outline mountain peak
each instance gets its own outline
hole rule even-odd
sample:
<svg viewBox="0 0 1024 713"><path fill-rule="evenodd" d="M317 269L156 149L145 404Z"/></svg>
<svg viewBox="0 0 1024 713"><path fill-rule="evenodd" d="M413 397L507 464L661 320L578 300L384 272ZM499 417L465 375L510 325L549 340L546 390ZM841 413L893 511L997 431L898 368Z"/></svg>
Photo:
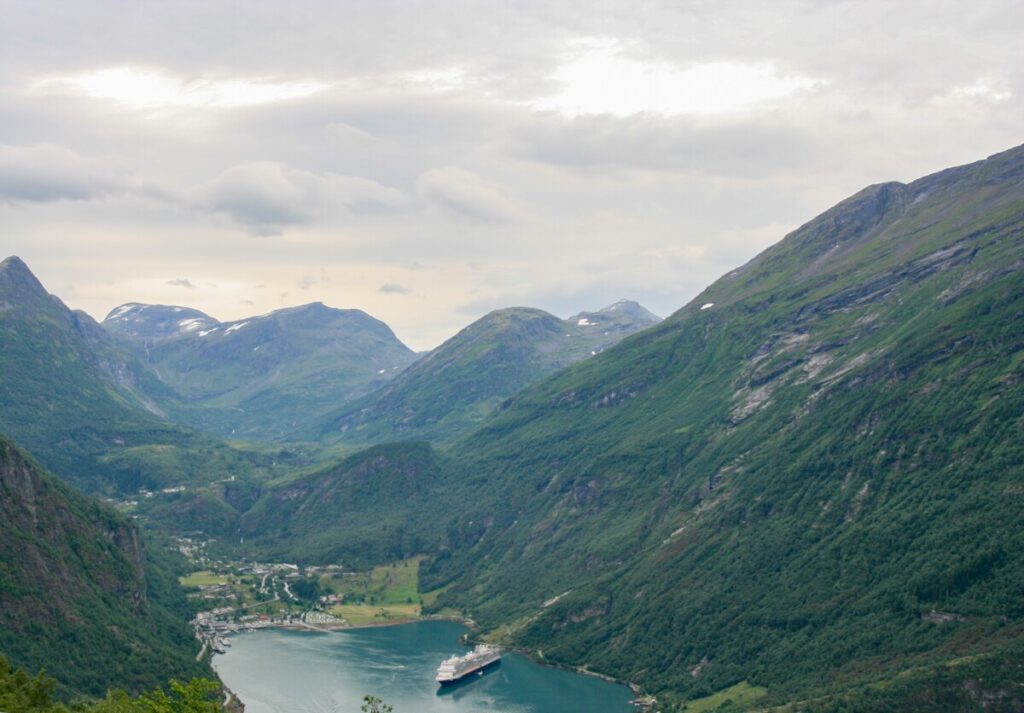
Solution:
<svg viewBox="0 0 1024 713"><path fill-rule="evenodd" d="M649 311L637 302L626 299L621 299L612 304L593 312L582 312L571 317L567 321L579 326L587 327L598 326L619 330L626 329L633 331L661 322L661 318Z"/></svg>
<svg viewBox="0 0 1024 713"><path fill-rule="evenodd" d="M15 297L27 294L48 295L45 289L24 261L17 256L9 256L0 263L0 293Z"/></svg>
<svg viewBox="0 0 1024 713"><path fill-rule="evenodd" d="M121 305L113 309L102 322L103 326L112 331L136 338L161 338L181 335L201 330L207 330L219 324L217 320L196 309L171 305L152 305L132 302Z"/></svg>

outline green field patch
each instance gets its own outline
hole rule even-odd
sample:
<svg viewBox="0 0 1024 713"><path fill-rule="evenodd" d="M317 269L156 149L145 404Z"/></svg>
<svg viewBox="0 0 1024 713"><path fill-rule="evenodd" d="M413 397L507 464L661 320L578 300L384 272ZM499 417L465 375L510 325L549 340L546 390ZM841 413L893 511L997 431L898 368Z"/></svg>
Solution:
<svg viewBox="0 0 1024 713"><path fill-rule="evenodd" d="M419 617L421 612L419 604L397 604L382 606L362 604L338 605L331 608L330 613L343 619L355 626L385 623L392 621L400 621Z"/></svg>
<svg viewBox="0 0 1024 713"><path fill-rule="evenodd" d="M769 692L766 688L758 686L751 686L745 680L733 686L706 697L687 702L684 709L689 713L701 713L709 711L714 711L720 708L741 708L752 703L765 696Z"/></svg>
<svg viewBox="0 0 1024 713"><path fill-rule="evenodd" d="M182 586L191 587L212 586L227 583L227 577L223 575L203 570L205 571L198 571L186 576L180 577L179 581Z"/></svg>
<svg viewBox="0 0 1024 713"><path fill-rule="evenodd" d="M418 556L404 560L375 567L369 572L350 573L321 577L320 582L322 590L326 592L344 595L346 605L363 605L383 607L416 605L417 609L422 602L419 592L419 567L422 557Z"/></svg>

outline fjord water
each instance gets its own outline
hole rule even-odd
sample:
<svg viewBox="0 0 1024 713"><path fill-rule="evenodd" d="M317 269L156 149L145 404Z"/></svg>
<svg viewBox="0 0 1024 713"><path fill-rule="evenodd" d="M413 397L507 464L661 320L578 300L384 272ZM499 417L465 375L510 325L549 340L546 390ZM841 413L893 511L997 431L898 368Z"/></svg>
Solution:
<svg viewBox="0 0 1024 713"><path fill-rule="evenodd" d="M487 673L449 689L439 689L433 678L439 662L448 656L468 651L456 641L466 628L453 622L429 621L388 627L355 629L323 633L269 629L235 636L227 654L215 657L214 664L223 681L245 704L247 713L358 713L364 695L374 694L393 706L395 713L480 713L487 711L506 713L627 713L635 709L629 704L632 694L628 688L591 677L541 666L515 654L506 654L499 665Z"/></svg>

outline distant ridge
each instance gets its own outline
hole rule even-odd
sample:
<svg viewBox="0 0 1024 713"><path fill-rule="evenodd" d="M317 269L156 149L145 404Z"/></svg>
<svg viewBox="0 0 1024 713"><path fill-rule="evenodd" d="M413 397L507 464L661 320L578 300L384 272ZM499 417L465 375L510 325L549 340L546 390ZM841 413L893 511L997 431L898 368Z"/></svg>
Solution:
<svg viewBox="0 0 1024 713"><path fill-rule="evenodd" d="M278 441L308 439L325 415L342 403L367 392L396 375L416 358L387 325L360 310L332 308L317 302L223 323L200 311L178 306L128 303L111 310L102 325L155 369L165 386L179 397L181 402L167 401L164 408L176 420L226 437Z"/></svg>
<svg viewBox="0 0 1024 713"><path fill-rule="evenodd" d="M501 402L542 377L598 353L631 334L656 324L660 319L635 302L622 300L596 312L584 312L565 320L539 309L516 307L493 311L475 322L420 359L385 386L340 410L326 421L324 435L354 442L376 442L394 439L446 439L465 432L499 408Z"/></svg>

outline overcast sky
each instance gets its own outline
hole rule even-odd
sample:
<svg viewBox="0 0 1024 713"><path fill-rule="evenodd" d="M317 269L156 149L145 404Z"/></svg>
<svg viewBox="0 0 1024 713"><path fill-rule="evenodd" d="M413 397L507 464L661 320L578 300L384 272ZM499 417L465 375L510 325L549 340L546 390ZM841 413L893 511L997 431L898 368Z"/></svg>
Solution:
<svg viewBox="0 0 1024 713"><path fill-rule="evenodd" d="M637 0L286 2L0 1L0 257L17 253L64 302L100 318L125 301L181 304L227 320L312 301L362 309L388 322L411 348L428 349L492 308L533 305L563 316L628 297L665 316L679 308L717 277L744 262L797 226L869 183L906 180L1024 143L1024 2L935 0L646 2Z"/></svg>

